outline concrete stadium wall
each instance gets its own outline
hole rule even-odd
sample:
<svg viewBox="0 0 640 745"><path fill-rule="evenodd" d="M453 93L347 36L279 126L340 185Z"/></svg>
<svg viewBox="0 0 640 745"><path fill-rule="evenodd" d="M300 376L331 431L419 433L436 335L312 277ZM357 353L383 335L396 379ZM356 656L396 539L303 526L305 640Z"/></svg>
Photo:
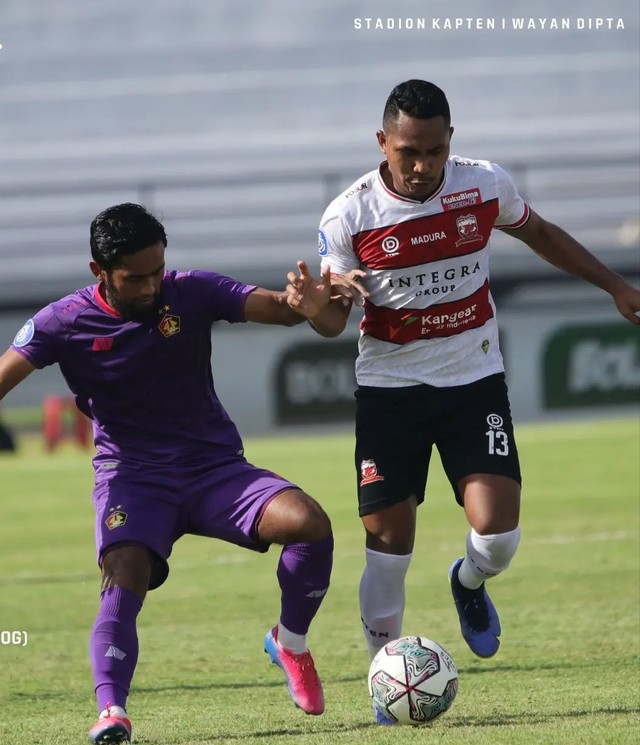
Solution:
<svg viewBox="0 0 640 745"><path fill-rule="evenodd" d="M514 418L520 422L567 417L638 413L638 394L640 387L640 336L631 325L622 320L605 294L582 287L577 294L569 289L546 299L539 294L502 304L498 315ZM231 326L223 323L213 328L213 356L214 378L218 394L244 435L267 434L274 429L303 425L325 425L352 421L355 380L353 371L358 333L356 317L339 339L327 340L316 335L305 325L288 329L253 325ZM56 367L34 373L6 398L3 407L40 404L45 394L66 392L65 382ZM21 314L0 315L0 347L8 344L26 319Z"/></svg>

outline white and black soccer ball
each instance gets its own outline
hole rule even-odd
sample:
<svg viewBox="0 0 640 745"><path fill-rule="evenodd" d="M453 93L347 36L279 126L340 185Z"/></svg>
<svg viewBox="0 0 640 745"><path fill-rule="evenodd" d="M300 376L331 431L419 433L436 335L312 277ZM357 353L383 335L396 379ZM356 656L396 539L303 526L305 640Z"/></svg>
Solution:
<svg viewBox="0 0 640 745"><path fill-rule="evenodd" d="M388 718L403 724L418 725L430 722L445 713L451 706L456 696L458 687L458 675L455 663L446 650L433 640L419 636L406 636L386 644L376 655L372 661L368 677L369 693L376 708Z"/></svg>

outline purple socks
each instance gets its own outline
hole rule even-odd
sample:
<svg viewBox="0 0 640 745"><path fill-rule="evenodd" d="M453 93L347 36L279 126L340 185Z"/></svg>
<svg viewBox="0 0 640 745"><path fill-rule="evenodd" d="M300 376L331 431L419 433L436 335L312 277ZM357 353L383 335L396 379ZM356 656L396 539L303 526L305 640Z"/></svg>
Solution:
<svg viewBox="0 0 640 745"><path fill-rule="evenodd" d="M96 694L99 713L109 705L126 707L126 701L138 656L138 640L136 628L136 618L143 604L134 593L126 589L117 586L105 590L101 595L101 605L90 638L90 653L94 676Z"/></svg>
<svg viewBox="0 0 640 745"><path fill-rule="evenodd" d="M289 544L283 548L277 570L277 576L281 590L281 612L280 623L291 632L306 636L311 623L319 608L329 587L333 556L333 535L312 543L301 543Z"/></svg>

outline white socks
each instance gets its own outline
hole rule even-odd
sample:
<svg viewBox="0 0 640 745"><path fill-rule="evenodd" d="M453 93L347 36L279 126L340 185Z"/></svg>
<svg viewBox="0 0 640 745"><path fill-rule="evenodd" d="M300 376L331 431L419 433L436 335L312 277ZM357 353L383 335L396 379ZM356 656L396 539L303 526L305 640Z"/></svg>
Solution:
<svg viewBox="0 0 640 745"><path fill-rule="evenodd" d="M413 554L401 555L385 554L366 548L366 564L359 587L360 609L365 638L371 659L388 642L400 637L405 604L405 577Z"/></svg>
<svg viewBox="0 0 640 745"><path fill-rule="evenodd" d="M360 608L364 635L371 659L388 642L401 636L405 602L405 579L413 554L397 555L382 553L366 548L366 564L359 587ZM493 535L480 535L472 528L467 537L467 554L459 568L458 577L462 585L470 589L477 589L485 580L498 574L507 568L516 552L520 539L520 527L511 531ZM278 641L284 646L288 647L279 631Z"/></svg>
<svg viewBox="0 0 640 745"><path fill-rule="evenodd" d="M466 542L467 554L459 568L458 577L461 584L468 589L477 589L486 580L507 569L517 549L520 539L520 527L504 533L489 535L480 535L473 529L468 533Z"/></svg>
<svg viewBox="0 0 640 745"><path fill-rule="evenodd" d="M278 624L277 643L283 648L296 654L301 654L307 651L306 635L295 634L287 629L280 623Z"/></svg>

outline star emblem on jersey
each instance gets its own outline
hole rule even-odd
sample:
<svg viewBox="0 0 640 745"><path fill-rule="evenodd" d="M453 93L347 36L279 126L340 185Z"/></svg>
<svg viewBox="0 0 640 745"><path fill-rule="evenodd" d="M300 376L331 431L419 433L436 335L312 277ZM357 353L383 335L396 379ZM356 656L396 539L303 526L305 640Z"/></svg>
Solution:
<svg viewBox="0 0 640 745"><path fill-rule="evenodd" d="M158 327L162 334L167 338L175 335L180 332L180 317L172 314L165 313L165 314L159 324Z"/></svg>
<svg viewBox="0 0 640 745"><path fill-rule="evenodd" d="M482 241L483 237L479 232L479 228L476 216L474 214L462 215L456 219L456 225L458 232L461 237L455 244L457 247L463 244L473 242L478 240Z"/></svg>
<svg viewBox="0 0 640 745"><path fill-rule="evenodd" d="M377 466L374 460L370 459L366 459L361 462L361 477L360 486L375 482L384 480L384 477L378 474L377 470Z"/></svg>
<svg viewBox="0 0 640 745"><path fill-rule="evenodd" d="M110 508L110 514L106 520L105 519L105 524L109 530L112 530L124 526L127 520L128 515L120 509L120 504L117 508Z"/></svg>

